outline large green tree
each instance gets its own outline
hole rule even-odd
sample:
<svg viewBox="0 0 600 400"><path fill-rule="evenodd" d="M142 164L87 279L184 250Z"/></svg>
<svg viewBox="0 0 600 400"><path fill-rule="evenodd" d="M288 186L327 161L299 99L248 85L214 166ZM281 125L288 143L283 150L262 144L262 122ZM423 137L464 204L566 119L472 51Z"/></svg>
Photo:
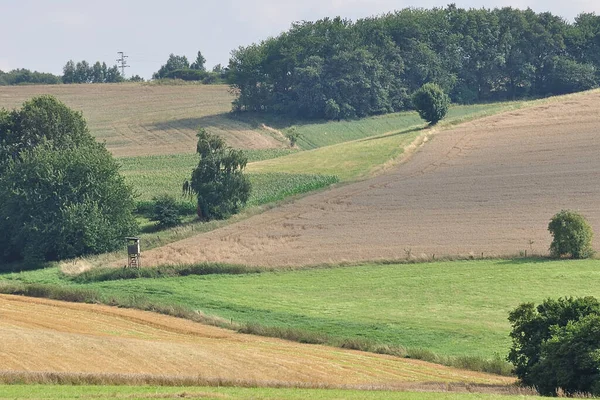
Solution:
<svg viewBox="0 0 600 400"><path fill-rule="evenodd" d="M203 220L222 219L237 212L249 199L251 187L248 177L243 174L248 159L241 150L236 150L228 147L223 139L218 136L208 133L205 129L200 128L198 134L197 152L200 157L198 165L192 173L191 181L188 187L190 191L196 195L198 203L198 216Z"/></svg>
<svg viewBox="0 0 600 400"><path fill-rule="evenodd" d="M103 144L97 143L88 131L82 115L71 110L53 97L43 96L27 101L20 110L0 111L0 200L0 262L19 260L33 261L56 260L88 254L116 250L122 243L123 237L135 233L137 226L133 215L134 205L131 188L127 186L118 171L118 166Z"/></svg>
<svg viewBox="0 0 600 400"><path fill-rule="evenodd" d="M556 395L560 389L567 394L585 393L600 394L600 320L600 304L593 296L583 298L563 298L556 300L549 299L536 306L532 303L522 304L510 313L509 318L512 328L510 335L512 339L512 345L507 359L514 364L516 374L524 385L534 387L543 395Z"/></svg>

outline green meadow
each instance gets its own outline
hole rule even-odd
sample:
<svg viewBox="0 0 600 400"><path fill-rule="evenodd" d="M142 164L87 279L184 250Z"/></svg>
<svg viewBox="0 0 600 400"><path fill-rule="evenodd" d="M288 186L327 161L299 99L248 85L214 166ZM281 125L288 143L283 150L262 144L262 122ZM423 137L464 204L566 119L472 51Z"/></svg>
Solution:
<svg viewBox="0 0 600 400"><path fill-rule="evenodd" d="M590 295L600 297L600 262L594 260L572 261L529 260L484 260L385 265L369 265L266 272L236 275L221 274L184 276L155 279L129 279L77 284L62 275L57 268L3 275L0 279L28 283L39 283L93 290L106 299L120 299L124 303L148 302L165 306L174 306L215 316L234 323L294 329L324 336L326 343L338 345L344 341L362 341L411 349L425 349L441 356L470 356L488 359L504 358L510 346L508 312L523 302L539 302L549 297Z"/></svg>
<svg viewBox="0 0 600 400"><path fill-rule="evenodd" d="M130 399L157 399L190 398L217 399L260 399L271 400L279 399L302 400L306 399L327 400L353 399L360 400L462 400L518 400L540 399L533 396L509 396L494 394L462 393L420 393L366 390L312 389L277 388L245 388L223 387L175 387L153 386L68 386L46 385L0 385L0 399L15 399L32 400L53 399L66 400L85 399L104 400L125 398Z"/></svg>

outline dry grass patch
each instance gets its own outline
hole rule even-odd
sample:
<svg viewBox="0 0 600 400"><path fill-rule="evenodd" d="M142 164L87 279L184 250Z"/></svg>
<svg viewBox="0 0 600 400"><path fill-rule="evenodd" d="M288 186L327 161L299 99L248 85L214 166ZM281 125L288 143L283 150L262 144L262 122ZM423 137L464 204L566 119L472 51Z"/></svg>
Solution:
<svg viewBox="0 0 600 400"><path fill-rule="evenodd" d="M122 84L104 84L5 86L0 87L0 106L8 109L18 107L25 101L40 94L52 94L73 109L83 112L92 133L98 140L105 141L108 149L116 156L132 156L189 153L195 153L197 127L201 125L211 132L224 137L232 147L252 149L286 147L287 143L269 130L230 118L231 102L234 98L229 92L227 85L156 85L145 83L124 83Z"/></svg>

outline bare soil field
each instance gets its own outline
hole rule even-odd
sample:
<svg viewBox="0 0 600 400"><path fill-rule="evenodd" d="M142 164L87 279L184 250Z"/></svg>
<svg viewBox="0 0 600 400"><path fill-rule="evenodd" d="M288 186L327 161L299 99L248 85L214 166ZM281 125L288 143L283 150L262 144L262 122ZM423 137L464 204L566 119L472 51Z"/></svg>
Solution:
<svg viewBox="0 0 600 400"><path fill-rule="evenodd" d="M596 232L600 232L600 90L566 97L558 101L549 101L534 107L493 116L463 124L453 129L436 133L405 162L374 178L311 196L232 225L147 252L143 256L145 265L218 261L255 265L280 266L363 261L383 259L429 258L447 256L510 256L524 253L547 254L551 238L546 229L550 219L560 209L573 209L585 214ZM596 235L593 246L600 251L600 235Z"/></svg>
<svg viewBox="0 0 600 400"><path fill-rule="evenodd" d="M73 109L82 112L87 121L91 132L99 141L105 141L108 149L116 156L134 156L187 153L194 153L196 149L196 132L199 125L225 138L231 147L253 149L285 147L287 142L283 139L278 140L273 132L228 118L227 114L231 109L231 101L235 98L229 93L227 85L161 85L137 83L105 84L6 86L0 86L0 108L14 109L21 106L23 102L35 96L46 94L53 95Z"/></svg>
<svg viewBox="0 0 600 400"><path fill-rule="evenodd" d="M306 345L275 339L245 335L222 329L153 313L95 305L69 303L24 297L0 295L0 371L124 374L141 374L264 382L289 384L302 383L329 385L384 385L391 387L413 382L466 382L482 384L503 385L513 383L513 379L469 371L460 370L419 361L313 345Z"/></svg>

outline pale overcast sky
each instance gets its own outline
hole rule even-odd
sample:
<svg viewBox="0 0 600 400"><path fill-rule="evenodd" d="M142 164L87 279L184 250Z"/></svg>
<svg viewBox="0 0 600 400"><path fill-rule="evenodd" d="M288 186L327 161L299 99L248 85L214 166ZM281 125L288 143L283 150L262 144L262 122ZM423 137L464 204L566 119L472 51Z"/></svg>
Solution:
<svg viewBox="0 0 600 400"><path fill-rule="evenodd" d="M354 20L358 18L380 14L408 7L443 7L452 2L463 8L491 8L509 6L524 9L529 7L538 12L549 11L570 21L581 12L594 12L600 15L600 0L458 0L454 1L422 0L175 0L167 1L141 0L0 0L0 71L21 68L62 74L62 68L68 60L106 61L108 65L116 64L117 51L123 51L129 56L128 61L131 67L126 70L126 75L138 74L147 79L164 64L169 54L186 55L191 63L199 49L206 58L208 69L218 63L227 64L231 50L276 35L288 29L293 21L312 20L339 15Z"/></svg>

